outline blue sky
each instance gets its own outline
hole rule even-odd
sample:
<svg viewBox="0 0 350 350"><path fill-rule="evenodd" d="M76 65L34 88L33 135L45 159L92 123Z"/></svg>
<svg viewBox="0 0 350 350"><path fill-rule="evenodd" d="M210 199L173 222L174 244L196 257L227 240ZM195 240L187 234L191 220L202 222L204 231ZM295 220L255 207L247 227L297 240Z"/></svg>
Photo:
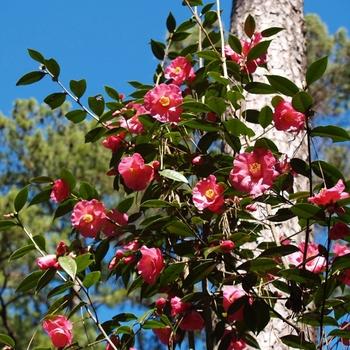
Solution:
<svg viewBox="0 0 350 350"><path fill-rule="evenodd" d="M1 0L0 5L0 16L2 28L0 34L0 45L1 49L0 60L0 111L6 115L10 113L15 98L25 98L34 97L41 102L49 93L61 91L58 86L45 79L33 85L16 87L15 82L24 74L38 68L38 64L27 55L26 47L40 51L47 58L54 57L61 66L61 81L68 87L70 79L86 79L88 83L87 95L94 95L103 92L103 85L111 86L123 93L129 93L133 90L126 82L132 80L137 80L151 84L154 70L158 61L153 56L148 44L151 38L162 42L166 35L165 20L170 10L179 23L189 18L190 14L187 8L181 5L182 0L153 0L147 1L135 0L123 1L107 0L100 2L90 0L80 1L39 1ZM334 33L341 26L350 28L350 2L346 0L333 0L331 4L324 0L305 0L305 13L318 13L323 21L327 23L330 32ZM231 7L231 0L221 0L221 6L224 11L224 22L228 29Z"/></svg>

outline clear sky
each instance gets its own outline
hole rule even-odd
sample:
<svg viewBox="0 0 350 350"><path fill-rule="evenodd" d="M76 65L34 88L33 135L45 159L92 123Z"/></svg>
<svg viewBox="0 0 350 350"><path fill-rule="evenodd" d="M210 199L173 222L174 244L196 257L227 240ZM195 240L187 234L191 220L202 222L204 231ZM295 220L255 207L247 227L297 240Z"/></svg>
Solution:
<svg viewBox="0 0 350 350"><path fill-rule="evenodd" d="M68 87L70 79L86 79L88 83L87 95L94 95L103 92L103 85L111 86L123 93L129 93L133 90L126 82L132 80L137 80L151 84L154 70L158 61L152 55L149 43L150 39L162 41L166 36L165 21L169 11L173 12L179 24L190 17L189 9L181 5L182 0L132 0L126 1L106 0L102 2L87 0L34 1L0 0L0 19L1 23L0 40L1 51L0 56L0 111L8 116L15 98L25 98L34 97L41 101L50 93L60 91L59 87L45 79L33 85L16 87L15 83L24 74L38 68L38 64L27 55L26 47L40 51L47 58L54 57L61 66L61 80ZM331 2L323 0L305 0L305 13L318 13L323 21L327 23L330 32L334 33L341 26L350 28L350 0L335 0ZM232 0L221 0L221 6L224 11L224 27L228 28Z"/></svg>

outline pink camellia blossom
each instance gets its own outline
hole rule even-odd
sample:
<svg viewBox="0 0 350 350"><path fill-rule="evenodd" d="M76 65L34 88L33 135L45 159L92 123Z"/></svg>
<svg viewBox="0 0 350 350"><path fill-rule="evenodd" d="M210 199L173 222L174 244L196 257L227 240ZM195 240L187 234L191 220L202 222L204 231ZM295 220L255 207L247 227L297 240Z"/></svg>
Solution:
<svg viewBox="0 0 350 350"><path fill-rule="evenodd" d="M59 179L55 181L52 187L52 192L51 190L50 198L56 203L57 203L65 199L70 195L70 191L68 183L64 180L63 179Z"/></svg>
<svg viewBox="0 0 350 350"><path fill-rule="evenodd" d="M227 337L225 336L230 336L230 343L227 349L228 350L243 350L245 349L247 345L242 339L238 338L238 335L236 331L234 330L230 330L226 329L222 338Z"/></svg>
<svg viewBox="0 0 350 350"><path fill-rule="evenodd" d="M166 300L164 298L160 298L156 300L155 305L158 310L163 310L165 308L166 304Z"/></svg>
<svg viewBox="0 0 350 350"><path fill-rule="evenodd" d="M113 334L110 338L110 340L117 349L119 345L119 338L114 335ZM106 349L104 350L114 350L110 343L107 343Z"/></svg>
<svg viewBox="0 0 350 350"><path fill-rule="evenodd" d="M140 250L141 250L142 256L140 260L137 264L138 271L142 276L146 283L153 285L165 266L164 260L161 252L159 248L149 248L146 246L142 246Z"/></svg>
<svg viewBox="0 0 350 350"><path fill-rule="evenodd" d="M225 190L223 186L216 183L217 179L214 175L209 175L208 178L199 181L194 188L193 191L192 199L195 206L198 210L203 210L206 208L215 213L221 213L222 211L224 200L224 196L222 195Z"/></svg>
<svg viewBox="0 0 350 350"><path fill-rule="evenodd" d="M142 157L139 153L135 153L130 157L126 157L122 159L118 166L118 170L122 177L126 186L131 189L135 191L141 191L146 189L148 183L152 180L154 175L154 171L153 167L143 163L145 162Z"/></svg>
<svg viewBox="0 0 350 350"><path fill-rule="evenodd" d="M335 240L342 239L350 234L350 229L345 223L341 222L337 222L334 226L331 227L328 233L328 237L333 240Z"/></svg>
<svg viewBox="0 0 350 350"><path fill-rule="evenodd" d="M118 234L115 230L122 226L128 225L127 224L128 220L128 216L124 213L120 213L117 209L113 209L106 213L106 218L107 218L105 226L102 231L106 236L113 236L117 234Z"/></svg>
<svg viewBox="0 0 350 350"><path fill-rule="evenodd" d="M191 306L192 304L189 302L181 302L181 298L180 298L176 296L172 298L171 298L170 302L171 308L171 315L174 316L178 315L179 314L187 312L187 311Z"/></svg>
<svg viewBox="0 0 350 350"><path fill-rule="evenodd" d="M141 134L145 131L145 126L141 123L139 119L139 115L146 114L148 113L146 109L145 109L143 105L132 102L131 102L127 104L125 108L131 110L129 109L134 109L135 113L131 118L127 119L126 120L123 116L120 122L120 126L126 129L130 132L134 134Z"/></svg>
<svg viewBox="0 0 350 350"><path fill-rule="evenodd" d="M313 272L317 274L322 273L326 269L327 261L325 257L320 255L320 245L313 243L308 243L306 258L305 269ZM301 242L298 246L300 251L294 253L288 256L290 263L295 266L299 268L303 268L303 262L305 246L305 242Z"/></svg>
<svg viewBox="0 0 350 350"><path fill-rule="evenodd" d="M255 60L247 61L247 57L250 50L262 40L262 36L261 33L255 33L250 43L245 40L240 40L242 47L242 54L237 53L231 48L228 43L225 47L225 55L241 67L241 72L245 74L249 73L250 74L254 73L258 66L266 64L267 58L267 51L261 56Z"/></svg>
<svg viewBox="0 0 350 350"><path fill-rule="evenodd" d="M341 256L348 254L350 254L350 249L346 246L340 245L339 243L335 243L333 247L333 250L336 256L336 257Z"/></svg>
<svg viewBox="0 0 350 350"><path fill-rule="evenodd" d="M196 157L192 159L192 164L196 165L200 165L203 164L204 161L203 157L199 156L196 156Z"/></svg>
<svg viewBox="0 0 350 350"><path fill-rule="evenodd" d="M180 324L180 327L182 330L193 331L197 330L200 331L203 329L204 325L204 320L200 314L196 311L193 310L185 314Z"/></svg>
<svg viewBox="0 0 350 350"><path fill-rule="evenodd" d="M286 101L281 101L275 106L275 111L273 115L273 120L275 124L275 128L280 131L294 132L298 132L304 129L306 119L305 114L298 112L293 108L291 103Z"/></svg>
<svg viewBox="0 0 350 350"><path fill-rule="evenodd" d="M280 175L278 171L276 171L274 167L277 161L270 150L263 148L256 148L250 153L246 152L238 155L234 161L234 166L230 173L230 181L233 187L239 191L243 192L247 192L252 195L260 195L272 187L274 178Z"/></svg>
<svg viewBox="0 0 350 350"><path fill-rule="evenodd" d="M46 332L49 336L54 346L58 348L62 348L72 343L73 335L70 330L73 328L72 324L66 317L62 316L57 316L53 319L46 319L43 323L43 327Z"/></svg>
<svg viewBox="0 0 350 350"><path fill-rule="evenodd" d="M109 149L114 153L119 149L124 146L124 142L125 134L124 132L120 132L119 134L115 135L107 136L105 140L102 143L102 144L105 148Z"/></svg>
<svg viewBox="0 0 350 350"><path fill-rule="evenodd" d="M140 247L140 242L137 240L133 240L128 243L124 245L123 246L122 248L129 251L135 251L139 249Z"/></svg>
<svg viewBox="0 0 350 350"><path fill-rule="evenodd" d="M327 207L328 212L333 212L335 208L335 205L338 200L343 199L349 197L349 193L345 192L344 193L345 186L342 180L340 178L335 186L328 189L326 188L321 189L319 193L313 196L308 198L308 202L314 203L318 205L322 205Z"/></svg>
<svg viewBox="0 0 350 350"><path fill-rule="evenodd" d="M233 242L230 240L225 240L220 243L220 247L223 253L229 253L233 250L234 246L234 242Z"/></svg>
<svg viewBox="0 0 350 350"><path fill-rule="evenodd" d="M182 94L180 89L177 85L173 84L168 85L163 83L157 86L151 90L147 92L144 98L144 105L146 109L151 115L154 118L163 123L169 122L176 123L180 121L180 117L183 110L182 108L178 107L183 101Z"/></svg>
<svg viewBox="0 0 350 350"><path fill-rule="evenodd" d="M56 248L56 252L58 256L63 256L67 251L67 247L64 241L62 239L57 246Z"/></svg>
<svg viewBox="0 0 350 350"><path fill-rule="evenodd" d="M242 289L240 289L234 286L229 286L225 285L222 290L223 292L223 307L226 313L227 313L231 305L237 300L242 297L247 295L247 293ZM243 318L244 305L241 308L232 314L228 315L227 316L227 320L230 324L231 323L235 321L241 321Z"/></svg>
<svg viewBox="0 0 350 350"><path fill-rule="evenodd" d="M57 256L54 254L50 254L42 257L38 257L36 261L37 265L38 266L40 270L46 270L52 267L56 269L60 269L60 266L57 260Z"/></svg>
<svg viewBox="0 0 350 350"><path fill-rule="evenodd" d="M156 334L160 342L165 345L169 345L171 335L174 343L176 341L172 331L170 327L167 325L166 324L165 328L160 328L152 329L153 333Z"/></svg>
<svg viewBox="0 0 350 350"><path fill-rule="evenodd" d="M184 57L180 56L179 56L171 62L169 66L165 69L164 74L165 78L168 79L172 79L172 83L178 86L182 85L186 80L191 84L193 83L196 77L192 66L190 61Z"/></svg>
<svg viewBox="0 0 350 350"><path fill-rule="evenodd" d="M72 224L74 228L80 232L84 237L89 238L95 238L96 234L106 225L107 221L106 214L106 210L104 204L95 199L89 200L91 201L84 200L77 203L74 208L71 217Z"/></svg>

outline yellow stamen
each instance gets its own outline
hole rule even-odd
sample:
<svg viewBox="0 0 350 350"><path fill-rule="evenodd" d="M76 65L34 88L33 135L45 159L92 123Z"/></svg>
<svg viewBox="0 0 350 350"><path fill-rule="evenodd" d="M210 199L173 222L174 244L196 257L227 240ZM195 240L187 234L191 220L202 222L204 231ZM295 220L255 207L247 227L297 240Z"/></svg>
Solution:
<svg viewBox="0 0 350 350"><path fill-rule="evenodd" d="M209 199L213 199L215 197L215 193L214 190L210 189L209 189L205 192L205 196L209 198Z"/></svg>
<svg viewBox="0 0 350 350"><path fill-rule="evenodd" d="M83 218L83 220L85 223L89 223L93 221L93 216L90 214L85 214Z"/></svg>
<svg viewBox="0 0 350 350"><path fill-rule="evenodd" d="M170 98L166 96L164 96L160 98L159 101L162 106L164 106L164 107L169 105L170 103Z"/></svg>
<svg viewBox="0 0 350 350"><path fill-rule="evenodd" d="M180 67L176 67L174 71L175 74L179 74L180 73L182 69Z"/></svg>
<svg viewBox="0 0 350 350"><path fill-rule="evenodd" d="M255 176L259 175L259 174L261 170L261 165L258 163L254 163L249 166L249 170L252 175L257 175Z"/></svg>

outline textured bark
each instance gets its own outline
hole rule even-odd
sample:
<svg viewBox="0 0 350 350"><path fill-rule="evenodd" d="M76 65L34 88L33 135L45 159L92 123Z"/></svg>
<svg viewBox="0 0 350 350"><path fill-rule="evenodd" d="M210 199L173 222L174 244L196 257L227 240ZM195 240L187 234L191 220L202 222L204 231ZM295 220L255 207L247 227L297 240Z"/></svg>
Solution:
<svg viewBox="0 0 350 350"><path fill-rule="evenodd" d="M266 74L280 75L289 79L301 87L304 79L306 63L304 22L303 15L303 0L234 0L231 15L231 32L239 38L248 40L244 32L244 21L250 13L255 19L258 32L271 27L282 27L286 29L274 37L269 49L267 62L269 71L259 67L254 75L254 81L262 81L267 83ZM304 131L297 135L279 131L273 129L263 136L273 140L282 153L287 154L289 158L297 157L306 160L307 156L307 147ZM261 349L289 349L278 340L281 336L295 333L287 324L276 317L271 320L265 331L260 333L257 339ZM265 241L276 241L280 235L293 237L292 242L297 243L305 240L305 232L300 232L300 228L296 220L291 220L263 232ZM248 95L246 99L246 108L260 110L265 105L271 105L272 95ZM305 177L295 178L295 190L308 190L308 184ZM275 308L282 316L291 320L291 311L286 309L283 302L277 303ZM305 329L307 339L315 340L316 332L315 328ZM256 135L260 135L264 130L253 127ZM267 209L262 207L259 212L263 220L263 214ZM290 97L285 99L290 101Z"/></svg>

